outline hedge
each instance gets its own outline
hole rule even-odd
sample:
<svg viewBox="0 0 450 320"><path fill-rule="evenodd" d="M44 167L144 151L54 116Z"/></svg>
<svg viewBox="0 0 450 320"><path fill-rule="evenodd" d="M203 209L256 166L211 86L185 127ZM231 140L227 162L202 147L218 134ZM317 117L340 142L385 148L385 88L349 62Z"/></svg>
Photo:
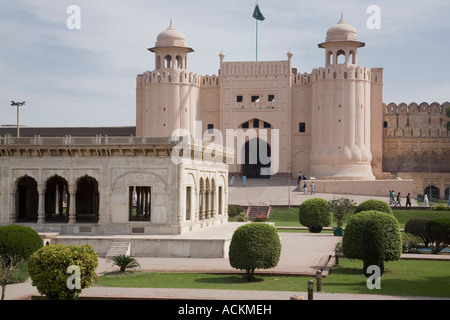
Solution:
<svg viewBox="0 0 450 320"><path fill-rule="evenodd" d="M383 231L385 242L384 261L394 261L400 258L402 251L402 244L398 221L394 216L384 212L370 210L356 213L348 220L343 237L342 249L345 256L350 259L363 259L362 248L362 239L366 222L372 219L377 220L380 224Z"/></svg>
<svg viewBox="0 0 450 320"><path fill-rule="evenodd" d="M6 257L6 258L14 256L19 259L26 260L30 257L29 256L42 247L43 247L43 240L35 230L29 227L22 226L16 225L9 225L0 227L0 256Z"/></svg>
<svg viewBox="0 0 450 320"><path fill-rule="evenodd" d="M414 218L409 220L405 225L405 232L413 235L420 238L423 242L426 248L428 248L429 243L431 242L430 238L426 229L426 226L427 222L432 218L423 217L425 218Z"/></svg>
<svg viewBox="0 0 450 320"><path fill-rule="evenodd" d="M432 251L433 254L437 254L443 249L450 244L450 218L437 218L429 220L426 224L426 231L430 239L434 244L434 247Z"/></svg>
<svg viewBox="0 0 450 320"><path fill-rule="evenodd" d="M354 212L357 213L365 211L373 210L376 211L384 212L392 215L393 213L391 208L386 202L379 200L374 199L370 199L365 201L364 201L357 206Z"/></svg>

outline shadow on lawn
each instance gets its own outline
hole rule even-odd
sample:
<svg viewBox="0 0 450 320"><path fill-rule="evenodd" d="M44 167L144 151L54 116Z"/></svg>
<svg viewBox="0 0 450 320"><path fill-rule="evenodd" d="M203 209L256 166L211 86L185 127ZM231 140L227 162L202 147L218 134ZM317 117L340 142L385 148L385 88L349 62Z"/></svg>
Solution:
<svg viewBox="0 0 450 320"><path fill-rule="evenodd" d="M265 278L260 278L256 275L252 281L248 281L244 279L242 275L231 275L229 276L223 276L211 277L201 278L194 280L197 282L211 284L239 284L252 283L256 283L263 282Z"/></svg>

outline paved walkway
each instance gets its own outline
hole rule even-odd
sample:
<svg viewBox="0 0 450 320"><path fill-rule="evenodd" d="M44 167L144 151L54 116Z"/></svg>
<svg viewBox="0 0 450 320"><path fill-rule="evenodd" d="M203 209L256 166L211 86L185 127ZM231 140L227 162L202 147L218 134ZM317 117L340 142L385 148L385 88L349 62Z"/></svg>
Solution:
<svg viewBox="0 0 450 320"><path fill-rule="evenodd" d="M288 300L293 296L302 296L307 299L306 288L299 288L299 292L249 291L189 289L155 289L109 288L94 287L83 290L82 297L89 298L100 297L114 299L158 299L247 300ZM325 264L329 255L333 255L335 245L341 238L335 237L331 234L289 233L280 233L282 245L282 253L277 267L269 270L257 270L258 273L287 274L307 274L312 275ZM387 197L378 197L356 196L329 194L303 195L295 185L290 188L285 181L274 180L262 182L255 180L248 180L247 187L237 185L229 189L229 203L236 203L244 205L287 205L290 200L291 205L298 205L307 198L314 197L320 197L327 200L342 197L350 198L359 203L369 198L388 201ZM228 259L163 258L137 258L142 270L163 272L237 273L235 269L231 268ZM320 293L314 292L314 300L424 300L428 299L435 300L437 298L388 296L382 295L368 295ZM29 280L23 284L8 285L6 289L6 300L22 299L31 295L39 295ZM118 270L103 258L99 258L99 265L96 271L99 274ZM450 255L421 255L422 258L429 258L450 259ZM416 255L403 255L402 258L414 259ZM327 274L326 268L323 275Z"/></svg>

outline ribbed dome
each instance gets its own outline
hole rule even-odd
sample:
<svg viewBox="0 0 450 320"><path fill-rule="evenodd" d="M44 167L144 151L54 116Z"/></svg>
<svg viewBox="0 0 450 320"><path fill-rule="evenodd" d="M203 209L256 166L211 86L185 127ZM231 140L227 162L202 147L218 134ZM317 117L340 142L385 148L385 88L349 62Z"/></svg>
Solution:
<svg viewBox="0 0 450 320"><path fill-rule="evenodd" d="M341 18L339 22L335 25L328 29L327 33L326 42L341 41L357 41L357 32L355 28L351 25L345 22L343 18Z"/></svg>

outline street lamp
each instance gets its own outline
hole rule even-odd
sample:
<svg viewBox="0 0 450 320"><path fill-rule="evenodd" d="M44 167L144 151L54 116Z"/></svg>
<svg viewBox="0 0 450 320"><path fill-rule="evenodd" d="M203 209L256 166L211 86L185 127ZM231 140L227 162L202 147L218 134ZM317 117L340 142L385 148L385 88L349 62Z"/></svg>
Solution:
<svg viewBox="0 0 450 320"><path fill-rule="evenodd" d="M17 108L17 137L20 137L20 133L19 116L19 107L23 106L24 104L25 106L25 101L23 102L19 102L11 101L11 106L16 106Z"/></svg>

